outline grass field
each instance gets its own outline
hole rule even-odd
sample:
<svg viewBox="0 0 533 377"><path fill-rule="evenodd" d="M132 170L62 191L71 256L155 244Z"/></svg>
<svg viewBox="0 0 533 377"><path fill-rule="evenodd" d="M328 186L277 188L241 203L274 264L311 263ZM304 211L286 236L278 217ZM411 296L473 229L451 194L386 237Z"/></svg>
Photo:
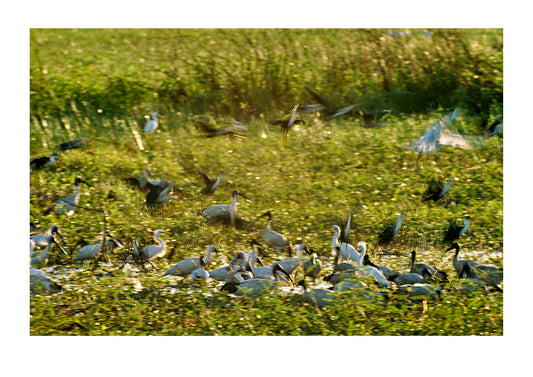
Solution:
<svg viewBox="0 0 533 377"><path fill-rule="evenodd" d="M429 125L458 106L465 110L451 128L466 136L481 132L485 123L503 115L501 30L434 30L431 41L416 29L401 43L387 35L388 30L244 30L33 30L31 34L31 90L30 157L49 155L56 144L79 137L90 137L89 148L63 152L57 164L30 173L30 220L44 228L57 223L69 245L70 258L54 252L45 270L65 287L60 294L30 298L30 335L503 335L503 294L461 296L454 291L458 283L451 263L453 255L441 241L450 220L472 216L471 228L460 238L463 258L503 266L503 133L489 139L484 148L471 150L446 147L436 154L420 158L405 147L412 140L421 136ZM296 242L304 242L316 249L323 268L320 279L331 271L333 259L331 252L332 224L342 225L348 213L352 213L352 243L365 240L372 260L407 272L410 250L418 250L418 260L446 270L453 281L444 287L440 302L376 306L346 294L333 305L320 310L305 302L298 287L254 300L238 298L219 291L220 284L194 285L188 280L162 276L164 270L184 258L196 256L214 242L220 251L208 269L227 264L227 257L248 248L250 237L259 239L265 223L255 218L267 210L273 213L273 228ZM42 214L56 199L72 193L75 176L92 183L90 188L82 186L81 207L108 211L108 227L126 246L98 263L72 263L76 241L94 239L104 228L103 215L80 207L72 217ZM310 103L303 89L304 80L342 106L357 102L359 110L328 121L315 112L299 116L307 122L289 131L287 148L283 146L280 128L268 122L289 112L295 103ZM251 199L239 202L238 215L254 223L251 230L226 230L206 225L196 211L212 204L228 204L235 188ZM167 178L174 182L177 198L155 212L145 207L144 195L122 179L137 176L148 166L154 178ZM154 229L165 229L170 252L147 271L123 262L134 237L141 246L151 244ZM203 138L192 119L227 120L234 118L247 121L247 137ZM420 201L430 179L452 180L449 197L441 204ZM394 243L386 248L376 245L380 228L402 212L406 217ZM201 196L202 180L197 171L213 176L224 170L222 186L210 197ZM388 110L383 127L367 127L360 113ZM157 132L148 135L141 132L147 116L155 110L163 115ZM268 263L288 256L272 252L265 259ZM249 119L244 119L247 111L259 104L263 106ZM139 148L134 132L141 134L143 150Z"/></svg>

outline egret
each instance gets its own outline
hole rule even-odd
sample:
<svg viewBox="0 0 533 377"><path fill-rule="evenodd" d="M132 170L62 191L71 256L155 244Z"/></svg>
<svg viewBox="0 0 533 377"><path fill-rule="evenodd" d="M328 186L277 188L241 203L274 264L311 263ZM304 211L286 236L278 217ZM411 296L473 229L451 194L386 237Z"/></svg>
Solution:
<svg viewBox="0 0 533 377"><path fill-rule="evenodd" d="M90 187L90 184L80 178L76 177L74 184L75 186L73 194L58 200L50 207L44 212L44 215L48 215L52 210L59 214L65 214L70 217L74 212L79 203L81 194L81 189L79 185L81 183L83 183Z"/></svg>
<svg viewBox="0 0 533 377"><path fill-rule="evenodd" d="M49 156L45 156L37 158L33 158L30 162L30 167L32 167L35 169L40 169L46 166L55 164L57 160L56 160L59 156L59 154L55 153L54 153Z"/></svg>
<svg viewBox="0 0 533 377"><path fill-rule="evenodd" d="M86 146L89 139L88 137L84 137L82 138L78 138L74 140L62 143L56 146L55 148L61 151L66 151L71 149L82 148Z"/></svg>
<svg viewBox="0 0 533 377"><path fill-rule="evenodd" d="M164 240L160 238L160 234L166 234L166 232L160 229L154 230L153 236L154 240L159 244L157 245L151 245L146 247L139 251L139 256L138 256L141 260L148 261L152 260L159 257L163 257L166 253L167 249L166 244ZM134 260L134 257L130 255L128 258L129 261Z"/></svg>
<svg viewBox="0 0 533 377"><path fill-rule="evenodd" d="M455 220L450 221L450 224L444 236L443 241L444 242L452 242L456 240L462 236L468 229L470 224L471 219L470 216L466 216L463 221L463 225L462 226L457 224Z"/></svg>
<svg viewBox="0 0 533 377"><path fill-rule="evenodd" d="M427 190L423 193L422 197L422 201L428 201L430 200L437 201L445 196L448 192L452 181L450 180L446 181L444 184L440 181L436 179L433 179L429 182Z"/></svg>
<svg viewBox="0 0 533 377"><path fill-rule="evenodd" d="M458 144L461 137L457 135L454 136L448 132L445 128L459 116L461 110L457 107L453 112L431 124L422 137L419 138L410 143L409 148L413 151L419 153L419 158L422 154L426 155L434 153L440 150L440 145L451 145L455 140Z"/></svg>
<svg viewBox="0 0 533 377"><path fill-rule="evenodd" d="M302 110L303 112L312 111L323 111L329 120L344 114L354 109L355 104L350 105L342 108L339 108L335 105L329 100L323 96L314 91L307 83L304 83L304 87L308 95L315 106L311 107L303 107Z"/></svg>
<svg viewBox="0 0 533 377"><path fill-rule="evenodd" d="M271 125L279 125L282 129L283 140L283 144L286 148L287 144L287 136L289 131L293 126L294 124L305 123L303 120L295 119L299 104L296 104L293 108L290 114L286 115L284 118L276 120L270 122Z"/></svg>
<svg viewBox="0 0 533 377"><path fill-rule="evenodd" d="M204 195L213 195L220 183L224 172L220 172L216 180L211 180L205 173L201 172L200 173L200 174L203 178L205 187L202 189L201 193Z"/></svg>
<svg viewBox="0 0 533 377"><path fill-rule="evenodd" d="M48 276L44 271L31 267L30 268L30 292L34 294L38 293L39 294L50 295L62 291L62 286L56 281Z"/></svg>
<svg viewBox="0 0 533 377"><path fill-rule="evenodd" d="M404 214L401 212L396 221L396 222L385 225L378 236L378 245L384 245L388 244L392 242L396 236L403 222Z"/></svg>
<svg viewBox="0 0 533 377"><path fill-rule="evenodd" d="M239 227L238 223L242 223L242 220L237 221L236 210L237 212L237 200L238 194L247 200L249 199L237 190L232 191L232 199L231 204L227 205L213 205L197 212L198 215L200 215L205 219L207 223L212 224L223 224L224 226L228 226Z"/></svg>
<svg viewBox="0 0 533 377"><path fill-rule="evenodd" d="M464 265L467 264L471 266L469 267L474 267L474 266L479 264L479 263L472 260L460 260L459 261L458 256L460 249L459 243L455 242L445 251L455 250L454 258L453 259L452 263L454 268L458 275L464 270Z"/></svg>
<svg viewBox="0 0 533 377"><path fill-rule="evenodd" d="M144 128L144 132L147 133L153 133L157 128L159 123L158 122L158 118L157 118L159 114L157 112L153 112L152 115L152 120L147 121Z"/></svg>
<svg viewBox="0 0 533 377"><path fill-rule="evenodd" d="M272 230L271 226L272 216L270 210L261 215L257 218L267 217L267 222L266 220L264 231L261 236L262 239L266 245L278 252L284 249L288 249L289 256L292 256L292 245L286 236L283 235Z"/></svg>
<svg viewBox="0 0 533 377"><path fill-rule="evenodd" d="M212 257L212 253L214 252L218 253L217 247L214 245L209 245L205 251L205 257L191 257L183 260L179 262L165 271L163 275L169 275L185 277L192 273L195 270L199 269L202 263L207 266Z"/></svg>
<svg viewBox="0 0 533 377"><path fill-rule="evenodd" d="M332 229L335 233L332 239L332 249L335 254L336 248L340 246L340 258L346 260L351 260L357 263L357 266L361 266L363 257L366 250L366 242L362 241L358 243L358 249L361 249L361 253L357 252L356 248L355 248L350 244L344 243L340 243L339 239L341 232L339 225L333 225Z"/></svg>

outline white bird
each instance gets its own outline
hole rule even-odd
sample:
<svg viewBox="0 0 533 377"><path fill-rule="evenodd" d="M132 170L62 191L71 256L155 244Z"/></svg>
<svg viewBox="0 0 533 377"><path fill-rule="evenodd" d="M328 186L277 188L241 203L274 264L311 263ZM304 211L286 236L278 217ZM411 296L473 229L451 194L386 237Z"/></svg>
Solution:
<svg viewBox="0 0 533 377"><path fill-rule="evenodd" d="M206 263L205 262L202 256L200 256L199 259L200 266L196 269L191 272L191 281L195 281L197 279L202 279L207 282L210 276L209 272L205 270Z"/></svg>
<svg viewBox="0 0 533 377"><path fill-rule="evenodd" d="M87 186L91 186L88 183L80 178L76 177L74 184L75 184L74 193L71 195L58 200L50 207L44 212L44 216L48 214L53 210L58 214L65 214L70 217L74 212L79 203L80 199L81 191L79 184L84 182Z"/></svg>
<svg viewBox="0 0 533 377"><path fill-rule="evenodd" d="M266 245L278 252L284 249L287 249L289 253L289 256L292 256L292 245L286 236L283 235L272 230L271 226L272 216L271 212L268 211L261 215L257 218L266 217L268 218L265 224L264 231L261 236L262 239Z"/></svg>
<svg viewBox="0 0 533 377"><path fill-rule="evenodd" d="M241 193L237 190L232 191L232 199L231 204L227 205L213 205L202 210L198 211L198 215L200 215L210 224L222 224L226 226L231 226L235 227L237 219L236 213L237 209L237 196L239 195L247 199L245 195Z"/></svg>
<svg viewBox="0 0 533 377"><path fill-rule="evenodd" d="M422 154L426 155L431 154L440 150L440 145L453 145L462 147L466 147L461 145L461 140L465 140L458 135L452 134L445 128L459 116L461 110L457 107L453 112L431 124L422 137L419 138L410 143L409 149L422 155Z"/></svg>
<svg viewBox="0 0 533 377"><path fill-rule="evenodd" d="M243 270L247 270L248 266L253 264L258 263L262 266L263 265L261 261L257 255L255 248L255 246L263 246L255 239L250 240L251 251L241 251L235 254L231 260L230 263L231 266L239 266Z"/></svg>
<svg viewBox="0 0 533 377"><path fill-rule="evenodd" d="M364 266L356 268L355 272L355 276L360 279L366 279L371 278L376 283L380 286L387 288L392 288L390 283L384 275L378 268L371 266Z"/></svg>
<svg viewBox="0 0 533 377"><path fill-rule="evenodd" d="M503 279L503 269L494 266L477 264L478 265L470 266L475 278L479 279L492 286L496 286L501 283L502 283Z"/></svg>
<svg viewBox="0 0 533 377"><path fill-rule="evenodd" d="M41 294L47 295L55 293L60 292L62 289L61 285L56 281L48 276L44 271L31 267L30 268L30 292L34 294L38 293Z"/></svg>
<svg viewBox="0 0 533 377"><path fill-rule="evenodd" d="M479 264L479 263L472 260L460 260L459 261L458 256L460 249L460 245L456 242L455 242L445 251L455 250L454 258L453 259L452 263L454 268L458 275L463 271L465 263L466 264L467 264L471 267L473 267Z"/></svg>
<svg viewBox="0 0 533 377"><path fill-rule="evenodd" d="M387 279L392 276L395 275L399 275L399 272L393 269L386 266L379 265L375 265L370 259L369 255L367 254L366 253L363 259L363 264L365 265L372 266L378 268Z"/></svg>
<svg viewBox="0 0 533 377"><path fill-rule="evenodd" d="M77 254L74 256L74 261L79 261L95 259L103 244L103 240L95 244L89 244L81 247ZM118 249L123 248L122 243L117 239L109 235L106 239L106 246L104 252L113 251L114 249Z"/></svg>
<svg viewBox="0 0 533 377"><path fill-rule="evenodd" d="M67 251L65 250L57 240L55 235L61 236L56 225L52 225L46 233L42 235L35 235L30 237L30 265L37 267L41 267L47 263L51 249L54 244L58 246L61 251L64 255L68 255Z"/></svg>
<svg viewBox="0 0 533 377"><path fill-rule="evenodd" d="M157 112L153 112L152 115L152 120L147 121L144 128L144 132L147 133L152 133L157 129L158 125L158 118L157 118L159 114Z"/></svg>
<svg viewBox="0 0 533 377"><path fill-rule="evenodd" d="M344 260L351 260L357 263L357 266L362 266L362 260L366 251L366 242L362 241L358 243L358 248L361 249L361 253L357 252L356 248L355 248L350 244L344 243L340 243L339 239L341 232L339 225L333 225L332 229L335 233L332 239L332 249L335 254L339 246L340 248L340 258Z"/></svg>
<svg viewBox="0 0 533 377"><path fill-rule="evenodd" d="M56 159L60 156L56 153L54 153L49 156L45 156L37 158L33 158L30 162L30 167L32 167L36 169L40 169L48 165L52 165L56 163Z"/></svg>
<svg viewBox="0 0 533 377"><path fill-rule="evenodd" d="M160 238L160 235L167 233L160 229L156 229L153 234L154 240L160 245L151 245L144 248L139 252L140 256L143 260L149 261L159 257L163 257L166 253L167 249L166 244L164 240ZM133 260L132 255L127 260Z"/></svg>
<svg viewBox="0 0 533 377"><path fill-rule="evenodd" d="M330 305L335 303L338 299L339 292L334 290L319 288L312 288L309 290L303 279L298 284L304 288L303 298L309 303L320 308Z"/></svg>
<svg viewBox="0 0 533 377"><path fill-rule="evenodd" d="M238 281L236 277L237 273L240 272L240 267L236 265L229 265L221 267L216 269L209 271L209 275L211 279L222 282L227 283L232 282L236 282Z"/></svg>
<svg viewBox="0 0 533 377"><path fill-rule="evenodd" d="M276 271L280 271L289 277L289 280L291 280L290 275L285 271L283 267L276 263L274 263L270 266L264 266L254 267L257 260L257 251L254 246L255 244L252 240L251 244L252 248L252 253L246 266L244 266L244 270L249 271L253 274L254 279L278 280L278 276L276 276ZM288 280L281 277L284 281Z"/></svg>
<svg viewBox="0 0 533 377"><path fill-rule="evenodd" d="M244 296L251 298L257 298L273 290L280 282L280 274L284 274L288 279L292 279L290 277L282 267L276 264L273 269L273 273L274 279L271 279L259 277L255 277L250 280L244 280L238 275L239 283L226 283L221 289L237 295Z"/></svg>
<svg viewBox="0 0 533 377"><path fill-rule="evenodd" d="M163 275L171 275L185 277L201 267L202 262L206 265L210 262L213 252L218 252L218 251L215 245L209 245L205 251L205 256L203 259L200 257L191 257L183 260L179 262L165 271Z"/></svg>
<svg viewBox="0 0 533 377"><path fill-rule="evenodd" d="M317 258L316 253L314 253L303 243L296 244L297 259L283 260L278 261L271 264L270 267L273 267L274 263L276 263L283 267L288 274L292 275L297 268L301 266L304 271L304 279L308 276L313 278L313 281L315 281L316 277L321 270L321 265ZM304 259L304 251L308 254L309 258Z"/></svg>

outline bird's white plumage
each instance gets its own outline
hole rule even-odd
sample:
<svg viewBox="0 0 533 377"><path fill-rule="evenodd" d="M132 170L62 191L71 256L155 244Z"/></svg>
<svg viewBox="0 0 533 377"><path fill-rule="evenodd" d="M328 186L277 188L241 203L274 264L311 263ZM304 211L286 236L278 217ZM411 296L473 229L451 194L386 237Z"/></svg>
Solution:
<svg viewBox="0 0 533 377"><path fill-rule="evenodd" d="M153 112L152 115L152 120L147 121L144 128L144 132L147 133L152 133L157 129L158 125L158 118L157 118L159 114L157 112Z"/></svg>
<svg viewBox="0 0 533 377"><path fill-rule="evenodd" d="M171 275L185 277L192 273L195 270L200 269L201 265L200 257L190 257L179 262L168 269L164 273L164 275ZM205 258L203 258L205 264L208 264L212 257L212 253L216 251L216 245L209 245L206 250Z"/></svg>
<svg viewBox="0 0 533 377"><path fill-rule="evenodd" d="M338 248L340 248L340 258L344 260L350 260L356 262L358 267L362 266L362 262L364 255L366 251L366 243L362 241L358 243L358 248L361 247L362 251L361 253L357 252L356 248L350 244L344 243L340 243L339 239L341 231L339 225L333 225L332 229L335 233L332 239L332 249L335 254Z"/></svg>

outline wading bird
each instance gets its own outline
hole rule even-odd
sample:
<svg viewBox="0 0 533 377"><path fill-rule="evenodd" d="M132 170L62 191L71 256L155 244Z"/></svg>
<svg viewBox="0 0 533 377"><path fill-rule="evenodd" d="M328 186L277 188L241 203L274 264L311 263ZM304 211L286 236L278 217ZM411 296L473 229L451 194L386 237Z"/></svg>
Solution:
<svg viewBox="0 0 533 377"><path fill-rule="evenodd" d="M202 176L204 183L204 187L201 192L202 194L207 196L209 195L213 195L220 183L224 172L220 172L216 180L211 180L205 173L201 172L198 173Z"/></svg>
<svg viewBox="0 0 533 377"><path fill-rule="evenodd" d="M378 236L378 245L385 245L389 244L393 241L397 234L403 222L404 214L400 212L400 214L395 222L385 225Z"/></svg>
<svg viewBox="0 0 533 377"><path fill-rule="evenodd" d="M31 267L30 268L30 292L33 294L41 294L48 295L56 293L62 291L62 286L56 281L47 275L44 271Z"/></svg>
<svg viewBox="0 0 533 377"><path fill-rule="evenodd" d="M416 273L424 277L425 272L426 273L436 280L443 282L449 282L446 272L437 269L433 267L423 263L415 263L416 257L416 251L413 250L411 253L410 268L410 272Z"/></svg>
<svg viewBox="0 0 533 377"><path fill-rule="evenodd" d="M455 288L458 293L464 294L468 294L478 292L487 292L487 288L484 281L478 279L468 263L463 264L461 272L458 275L459 279L458 286Z"/></svg>
<svg viewBox="0 0 533 377"><path fill-rule="evenodd" d="M185 259L179 262L165 271L163 275L169 275L185 277L201 267L202 261L206 265L210 262L213 252L218 253L218 251L215 245L209 245L205 251L205 257L193 257Z"/></svg>
<svg viewBox="0 0 533 377"><path fill-rule="evenodd" d="M289 130L293 127L294 124L301 124L299 123L305 124L305 121L299 119L295 119L299 105L300 104L296 104L293 108L290 114L286 115L284 118L276 120L270 122L271 125L278 125L282 128L283 144L285 148L287 145L287 138Z"/></svg>
<svg viewBox="0 0 533 377"><path fill-rule="evenodd" d="M434 287L428 284L418 283L413 284L407 284L399 286L395 292L396 295L404 296L412 301L416 303L421 303L425 300L439 301L442 291L440 287Z"/></svg>
<svg viewBox="0 0 533 377"><path fill-rule="evenodd" d="M89 139L88 137L84 137L82 138L78 138L74 140L62 143L56 146L55 148L61 151L66 151L71 149L82 148L86 146Z"/></svg>
<svg viewBox="0 0 533 377"><path fill-rule="evenodd" d="M199 267L191 272L191 281L194 281L198 279L202 279L207 282L210 276L209 272L205 270L206 263L205 262L202 256L200 254L199 259Z"/></svg>
<svg viewBox="0 0 533 377"><path fill-rule="evenodd" d="M261 266L263 266L262 262L259 258L255 246L259 246L262 247L262 244L255 239L250 240L251 251L241 251L235 254L232 258L230 262L230 266L239 266L243 270L247 270L248 266L257 263Z"/></svg>
<svg viewBox="0 0 533 377"><path fill-rule="evenodd" d="M426 190L422 196L422 201L427 201L431 200L433 201L437 201L445 196L448 192L452 181L450 180L446 181L444 184L437 179L433 179L429 181L428 186Z"/></svg>
<svg viewBox="0 0 533 377"><path fill-rule="evenodd" d="M254 274L254 278L249 280L241 280L240 276L238 283L227 283L220 289L241 296L245 296L251 298L257 298L273 290L281 281L281 273L290 281L292 281L291 277L287 273L282 267L276 264L272 270L273 278L257 277Z"/></svg>
<svg viewBox="0 0 533 377"><path fill-rule="evenodd" d="M156 185L152 185L145 198L146 206L149 208L162 207L166 203L171 200L178 197L171 195L171 191L173 188L173 184L172 184L166 180L162 180Z"/></svg>
<svg viewBox="0 0 533 377"><path fill-rule="evenodd" d="M470 224L471 219L470 216L466 216L463 221L463 225L462 226L457 224L455 219L450 221L450 224L444 236L443 241L444 242L452 242L456 240L462 236L468 229Z"/></svg>
<svg viewBox="0 0 533 377"><path fill-rule="evenodd" d="M479 263L472 260L464 260L466 259L460 260L458 259L458 255L460 250L460 246L457 242L453 242L453 244L445 251L455 250L454 258L453 259L452 263L455 270L458 275L464 270L464 265L467 264L471 266L469 267L474 267L474 266L479 264Z"/></svg>
<svg viewBox="0 0 533 377"><path fill-rule="evenodd" d="M139 255L134 256L130 255L128 258L129 261L133 260L137 258L143 261L150 261L154 259L159 257L163 257L166 253L167 249L166 244L164 240L160 238L160 234L167 234L162 229L158 229L154 231L153 236L154 240L159 244L157 245L151 245L146 247L139 251L138 250Z"/></svg>
<svg viewBox="0 0 533 377"><path fill-rule="evenodd" d="M74 257L74 261L92 260L96 258L98 254L102 247L104 241L103 239L98 242L94 244L89 244L82 246L78 252ZM120 240L116 238L109 234L106 236L105 241L106 246L103 251L103 253L111 252L116 249L124 248Z"/></svg>
<svg viewBox="0 0 533 377"><path fill-rule="evenodd" d="M305 301L311 304L320 308L330 305L334 303L338 300L338 296L339 292L331 290L332 289L314 288L308 289L308 288L304 280L298 281L298 285L302 286L304 290L303 296Z"/></svg>
<svg viewBox="0 0 533 377"><path fill-rule="evenodd" d="M419 153L419 159L421 155L426 155L434 153L440 150L441 145L452 145L461 147L462 144L467 141L458 135L452 134L445 128L450 124L459 116L461 110L458 108L451 113L431 124L425 132L423 136L413 141L409 144L408 148L417 153ZM467 147L463 145L462 147Z"/></svg>
<svg viewBox="0 0 533 377"><path fill-rule="evenodd" d="M49 156L45 156L37 158L32 159L30 162L30 167L36 169L40 169L46 166L55 164L59 155L60 154L54 153Z"/></svg>
<svg viewBox="0 0 533 377"><path fill-rule="evenodd" d="M379 269L385 277L389 280L390 277L395 275L399 275L398 271L388 267L379 265L375 265L370 259L369 255L365 254L363 258L363 264L366 265L374 267Z"/></svg>
<svg viewBox="0 0 533 377"><path fill-rule="evenodd" d="M240 122L233 120L231 121L231 125L225 126L220 127L215 124L199 120L194 120L195 125L199 130L203 132L204 137L210 138L220 136L229 135L234 136L240 138L245 138L247 130L244 124Z"/></svg>
<svg viewBox="0 0 533 377"><path fill-rule="evenodd" d="M238 229L241 227L245 227L243 219L238 219L236 214L237 208L237 198L239 195L248 200L248 198L237 190L232 191L232 199L231 204L227 205L213 205L197 212L197 215L201 215L208 224L220 224L226 226L232 226Z"/></svg>
<svg viewBox="0 0 533 377"><path fill-rule="evenodd" d="M339 225L333 225L332 229L335 233L332 239L332 249L333 253L337 254L337 248L340 248L340 258L344 260L350 260L356 262L357 266L361 266L363 257L366 250L366 244L362 241L358 244L358 248L362 248L362 253L357 252L356 248L350 244L346 243L340 243L339 239L341 232Z"/></svg>
<svg viewBox="0 0 533 377"><path fill-rule="evenodd" d="M152 120L147 121L144 128L144 132L147 133L152 133L157 129L159 124L158 119L158 115L160 115L156 112L153 112L152 115Z"/></svg>
<svg viewBox="0 0 533 377"><path fill-rule="evenodd" d="M257 217L257 219L264 217L267 217L267 220L265 224L264 231L261 236L264 243L269 247L273 249L277 252L287 249L290 257L292 254L292 245L286 236L283 235L272 230L271 225L272 219L272 215L270 211L268 211L263 214Z"/></svg>
<svg viewBox="0 0 533 377"><path fill-rule="evenodd" d="M68 253L56 239L56 235L61 237L57 225L52 225L45 234L39 235L34 235L30 237L30 261L31 265L36 267L40 267L47 263L51 249L54 244L58 246L61 251L64 255L68 255ZM35 249L45 249L43 250L37 250Z"/></svg>
<svg viewBox="0 0 533 377"><path fill-rule="evenodd" d="M70 217L74 212L80 201L81 189L79 185L81 183L83 183L90 187L90 184L80 178L76 177L74 184L75 186L73 194L58 200L44 212L44 215L48 215L53 209L57 214L64 214Z"/></svg>
<svg viewBox="0 0 533 377"><path fill-rule="evenodd" d="M307 83L304 83L304 87L307 93L314 105L308 106L302 106L300 110L301 112L318 111L322 111L326 116L328 120L337 117L346 113L353 110L355 106L355 104L340 108L332 103L332 102L323 96L314 91Z"/></svg>

